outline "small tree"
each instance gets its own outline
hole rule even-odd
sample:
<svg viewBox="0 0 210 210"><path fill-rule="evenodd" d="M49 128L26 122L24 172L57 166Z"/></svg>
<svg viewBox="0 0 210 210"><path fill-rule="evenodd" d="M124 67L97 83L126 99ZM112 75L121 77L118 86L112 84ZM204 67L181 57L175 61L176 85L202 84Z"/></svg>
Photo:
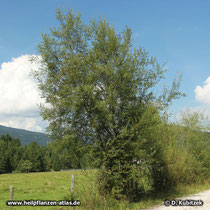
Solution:
<svg viewBox="0 0 210 210"><path fill-rule="evenodd" d="M89 24L84 24L79 14L75 15L71 10L66 15L57 10L57 18L60 24L58 29L55 28L51 29L49 34L42 35L42 41L38 47L41 57L42 67L34 75L38 80L40 89L42 94L49 106L41 106L41 115L50 122L48 129L54 139L65 141L67 137L70 142L77 142L77 147L80 142L91 145L102 171L99 176L102 191L106 193L113 193L116 198L120 198L127 197L132 200L137 192L141 191L142 185L132 184L138 180L137 173L133 174L133 161L140 159L146 162L154 165L161 160L156 154L159 152L157 148L159 139L153 129L157 129L158 125L161 121L159 112L168 106L172 100L178 98L182 95L178 90L180 83L180 78L174 81L170 90L163 89L163 93L157 96L154 92L154 88L163 77L165 71L163 66L160 66L154 57L149 57L148 53L142 48L136 49L133 45L131 39L131 29L127 27L120 33L116 33L114 29L105 20L93 21Z"/></svg>
<svg viewBox="0 0 210 210"><path fill-rule="evenodd" d="M29 160L25 160L21 165L20 168L21 172L28 172L29 174L29 172L32 168L32 164Z"/></svg>

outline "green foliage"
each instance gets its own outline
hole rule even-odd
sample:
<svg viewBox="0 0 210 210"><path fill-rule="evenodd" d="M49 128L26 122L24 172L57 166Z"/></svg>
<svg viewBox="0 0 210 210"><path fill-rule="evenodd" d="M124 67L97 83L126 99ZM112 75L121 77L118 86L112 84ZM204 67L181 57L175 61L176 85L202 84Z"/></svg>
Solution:
<svg viewBox="0 0 210 210"><path fill-rule="evenodd" d="M2 135L0 138L0 173L11 173L17 166L20 159L19 152L20 145L20 141L17 139L15 139L8 135Z"/></svg>
<svg viewBox="0 0 210 210"><path fill-rule="evenodd" d="M32 143L26 146L25 149L23 156L23 160L29 160L32 164L32 166L31 171L36 172L41 171L45 171L45 167L46 168L44 164L45 164L44 157L44 155L40 147L36 142L32 142Z"/></svg>
<svg viewBox="0 0 210 210"><path fill-rule="evenodd" d="M20 143L19 139L12 138L11 136L7 135L2 135L0 138L0 173L10 173L15 170L25 172L27 168L24 166L28 165L24 163L32 162L32 166L28 169L31 171L35 172L42 171L46 171L47 169L46 164L46 160L45 153L46 155L46 150L45 148L40 146L36 143L34 142L26 146L22 147Z"/></svg>
<svg viewBox="0 0 210 210"><path fill-rule="evenodd" d="M82 142L76 139L75 136L71 135L65 135L62 140L56 140L52 142L49 146L51 149L53 154L56 155L56 163L57 165L59 161L60 163L60 169L81 168L82 159L86 152L88 151L85 151L85 147ZM84 168L85 166L85 162L84 164Z"/></svg>
<svg viewBox="0 0 210 210"><path fill-rule="evenodd" d="M206 132L209 128L210 123L203 115L197 112L192 113L188 112L182 113L181 121L178 123L170 126L168 132L168 141L165 145L165 158L169 171L170 176L174 186L181 184L189 184L197 182L200 183L204 182L209 177L210 173L210 153L209 155L210 148L209 137L207 132Z"/></svg>
<svg viewBox="0 0 210 210"><path fill-rule="evenodd" d="M26 160L22 162L20 162L20 168L19 168L21 172L27 172L31 171L32 167L32 162L28 161L30 160Z"/></svg>
<svg viewBox="0 0 210 210"><path fill-rule="evenodd" d="M52 157L52 169L55 171L60 171L62 168L62 163L59 158L59 156L55 153Z"/></svg>
<svg viewBox="0 0 210 210"><path fill-rule="evenodd" d="M0 175L1 173L5 173L7 172L6 168L8 163L8 158L7 158L5 153L6 143L4 141L0 141Z"/></svg>
<svg viewBox="0 0 210 210"><path fill-rule="evenodd" d="M124 31L116 33L114 28L109 25L105 19L84 24L79 14L75 15L71 10L65 15L58 9L57 19L61 25L57 28L51 28L49 34L44 34L38 48L42 61L42 68L33 73L37 80L43 97L50 106L40 106L42 116L50 122L48 129L55 141L56 147L65 164L74 167L82 167L77 165L87 144L92 150L98 166L102 168L99 178L101 184L101 188L104 193L112 193L117 199L126 198L132 200L136 198L139 192L145 191L145 184L138 180L147 180L154 179L154 187L160 186L166 182L162 157L158 154L160 149L159 138L156 131L161 123L160 112L170 105L171 101L183 95L179 91L180 79L173 81L171 89L164 89L160 95L154 94L154 89L164 77L165 70L158 63L155 58L150 56L143 48L137 49L132 44L132 33L130 28L126 27ZM134 160L141 160L149 172L139 173L134 167ZM155 182L157 174L162 174Z"/></svg>
<svg viewBox="0 0 210 210"><path fill-rule="evenodd" d="M81 153L77 153L79 147L73 144L77 142L72 142L72 144L67 144L70 140L66 137L60 145L56 141L48 145L48 147L44 146L39 146L36 142L23 146L20 145L20 141L17 139L15 139L8 135L2 135L0 139L0 173L10 173L15 171L18 172L24 172L29 171L31 172L48 171L52 169L56 171L63 169L78 168L86 168L91 165L90 162L90 155L88 150L88 146L84 147L81 147ZM29 161L32 164L27 171L27 165ZM58 147L55 145L59 145Z"/></svg>

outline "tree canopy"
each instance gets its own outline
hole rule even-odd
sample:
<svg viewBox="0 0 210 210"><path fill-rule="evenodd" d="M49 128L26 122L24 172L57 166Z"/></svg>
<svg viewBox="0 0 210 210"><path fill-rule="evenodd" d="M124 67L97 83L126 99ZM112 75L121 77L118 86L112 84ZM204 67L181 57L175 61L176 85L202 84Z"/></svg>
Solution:
<svg viewBox="0 0 210 210"><path fill-rule="evenodd" d="M83 23L80 14L75 15L71 10L66 15L57 9L57 18L60 24L59 28L54 28L50 29L50 33L42 35L42 42L38 45L38 50L41 55L43 67L40 71L35 72L42 94L49 106L42 106L42 116L50 121L49 131L53 132L54 136L63 136L69 129L73 129L77 137L90 142L94 140L96 135L103 141L111 136L117 136L124 126L128 127L132 124L133 118L133 112L137 117L144 108L152 103L160 109L168 106L173 99L178 98L183 94L178 91L180 83L180 79L174 81L170 90L164 89L161 95L157 96L154 93L154 88L164 76L165 70L157 62L155 57L150 57L148 53L143 48L137 49L133 46L131 29L127 27L120 33L116 33L106 20L92 21L88 24Z"/></svg>

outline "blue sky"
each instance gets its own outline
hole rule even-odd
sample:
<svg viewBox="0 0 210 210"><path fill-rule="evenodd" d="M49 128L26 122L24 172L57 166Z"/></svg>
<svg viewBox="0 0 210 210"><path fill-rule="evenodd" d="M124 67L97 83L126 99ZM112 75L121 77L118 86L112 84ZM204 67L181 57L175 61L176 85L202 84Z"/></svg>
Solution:
<svg viewBox="0 0 210 210"><path fill-rule="evenodd" d="M56 8L60 7L64 12L68 9L72 9L79 12L86 23L91 18L104 17L115 27L117 31L121 31L126 25L132 28L134 42L136 47L143 46L152 56L156 56L158 60L161 64L168 60L167 67L168 71L166 75L166 84L170 84L177 73L183 76L181 90L187 94L186 97L174 102L170 109L172 112L177 113L181 110L188 107L194 110L204 110L210 114L210 71L210 1L202 0L178 0L174 1L164 0L134 0L130 1L124 0L107 1L85 0L27 0L13 1L9 0L7 1L1 1L0 14L0 23L1 27L0 40L0 93L5 96L0 96L0 104L5 103L4 108L0 109L0 124L8 126L38 131L43 131L47 124L42 122L34 105L28 106L21 104L17 104L15 100L21 98L28 103L28 99L24 100L24 98L32 94L21 94L21 91L33 91L34 87L31 80L25 74L18 80L14 72L26 72L23 68L28 68L29 64L25 61L28 55L37 55L37 51L36 47L41 40L41 33L47 32L47 28L54 26L58 26L55 16L56 12ZM38 100L36 93L32 101ZM14 89L18 91L12 99L14 93ZM8 80L10 80L11 85L8 85Z"/></svg>

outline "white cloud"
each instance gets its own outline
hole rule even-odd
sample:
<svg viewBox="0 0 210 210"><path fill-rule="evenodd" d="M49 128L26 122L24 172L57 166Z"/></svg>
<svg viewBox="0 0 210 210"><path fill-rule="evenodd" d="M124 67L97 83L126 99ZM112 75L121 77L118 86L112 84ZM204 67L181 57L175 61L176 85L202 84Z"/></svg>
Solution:
<svg viewBox="0 0 210 210"><path fill-rule="evenodd" d="M210 77L208 77L204 83L203 87L201 86L196 86L194 90L195 96L196 101L200 103L200 105L192 107L183 107L182 109L175 113L173 113L172 120L173 121L179 121L181 118L181 112L187 112L189 111L191 113L195 112L202 113L202 114L210 119Z"/></svg>
<svg viewBox="0 0 210 210"><path fill-rule="evenodd" d="M206 116L210 117L210 77L208 77L204 83L203 87L201 86L196 86L194 90L195 96L196 101L200 103L200 105L198 106L190 107L186 107L181 110L181 111L186 112L187 110L191 112L198 112L202 113Z"/></svg>
<svg viewBox="0 0 210 210"><path fill-rule="evenodd" d="M195 91L194 89L195 93L195 96L197 101L203 104L205 104L209 106L210 109L210 77L208 77L204 83L204 86L203 87L199 86L196 86Z"/></svg>
<svg viewBox="0 0 210 210"><path fill-rule="evenodd" d="M30 74L32 69L36 70L40 68L38 61L32 63L30 60L31 55L24 55L17 58L13 58L11 62L2 63L0 70L0 124L7 126L37 131L41 131L42 129L38 123L40 123L37 105L44 102L40 96L36 82Z"/></svg>

